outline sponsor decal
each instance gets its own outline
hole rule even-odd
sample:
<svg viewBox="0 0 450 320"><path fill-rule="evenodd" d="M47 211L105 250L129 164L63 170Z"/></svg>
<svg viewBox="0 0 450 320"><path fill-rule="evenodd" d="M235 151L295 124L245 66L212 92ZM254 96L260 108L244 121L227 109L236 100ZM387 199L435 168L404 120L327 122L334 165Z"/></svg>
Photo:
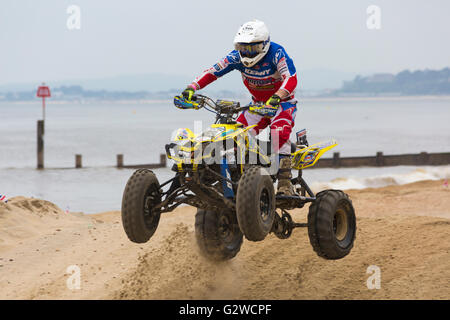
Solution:
<svg viewBox="0 0 450 320"><path fill-rule="evenodd" d="M310 153L306 155L302 163L306 165L307 164L311 164L315 159L318 153L318 151L311 151Z"/></svg>
<svg viewBox="0 0 450 320"><path fill-rule="evenodd" d="M251 75L261 76L265 76L270 74L271 70L269 69L264 70L260 71L258 71L246 68L244 71L244 73Z"/></svg>
<svg viewBox="0 0 450 320"><path fill-rule="evenodd" d="M230 198L234 197L234 194L231 183L228 181L223 179L222 184L225 197ZM225 158L222 160L221 171L222 176L226 177L226 178L231 180L231 176L230 174L228 165L226 160Z"/></svg>
<svg viewBox="0 0 450 320"><path fill-rule="evenodd" d="M253 90L256 91L269 91L274 89L275 87L276 86L272 84L264 85L256 85L248 84L248 88Z"/></svg>
<svg viewBox="0 0 450 320"><path fill-rule="evenodd" d="M275 56L275 61L277 61L278 62L281 58L285 57L284 56L283 52L281 48L279 48L276 53Z"/></svg>
<svg viewBox="0 0 450 320"><path fill-rule="evenodd" d="M224 60L227 60L227 63L239 63L240 59L239 53L236 51L234 52L233 52L227 56Z"/></svg>
<svg viewBox="0 0 450 320"><path fill-rule="evenodd" d="M297 137L298 138L303 136L306 135L306 129L303 129L301 130L296 133Z"/></svg>
<svg viewBox="0 0 450 320"><path fill-rule="evenodd" d="M272 77L258 78L245 77L245 82L246 80L248 84L256 86L263 86L265 85L279 83L280 81L280 79Z"/></svg>
<svg viewBox="0 0 450 320"><path fill-rule="evenodd" d="M257 87L266 85L271 84L274 82L273 78L261 79L255 79L247 78L247 82L250 84L248 85L259 86Z"/></svg>
<svg viewBox="0 0 450 320"><path fill-rule="evenodd" d="M229 64L229 60L226 58L223 59L216 64L215 63L214 68L216 71L220 71L226 68Z"/></svg>

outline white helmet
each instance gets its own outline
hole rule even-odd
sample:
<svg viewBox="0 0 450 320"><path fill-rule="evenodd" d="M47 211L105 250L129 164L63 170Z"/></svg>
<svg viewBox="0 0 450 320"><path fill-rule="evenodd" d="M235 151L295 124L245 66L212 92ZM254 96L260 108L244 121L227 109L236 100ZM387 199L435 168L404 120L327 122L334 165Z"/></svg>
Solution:
<svg viewBox="0 0 450 320"><path fill-rule="evenodd" d="M247 67L251 67L264 57L268 51L270 46L270 40L269 31L266 25L261 21L255 19L242 25L239 29L234 39L234 44L235 48L239 53L243 64Z"/></svg>

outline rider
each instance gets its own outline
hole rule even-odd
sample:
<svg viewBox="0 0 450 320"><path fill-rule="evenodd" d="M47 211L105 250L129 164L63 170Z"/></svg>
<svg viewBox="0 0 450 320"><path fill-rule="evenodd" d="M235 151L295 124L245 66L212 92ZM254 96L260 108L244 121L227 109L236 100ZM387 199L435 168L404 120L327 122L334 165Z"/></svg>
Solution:
<svg viewBox="0 0 450 320"><path fill-rule="evenodd" d="M290 134L294 125L297 100L293 97L297 82L296 70L292 60L281 45L270 41L269 31L263 21L253 20L246 23L240 27L234 39L234 50L212 67L206 70L190 84L182 93L185 98L190 100L195 91L203 88L218 78L233 70L237 70L241 72L244 84L250 92L254 103L264 103L258 107L252 107L244 112L238 117L237 121L245 126L258 125L252 129L252 134L257 134L263 129L270 125L272 137L278 136L278 145L273 146L280 156L280 168L278 174L278 193L292 196L295 192L290 180L292 178L290 153L291 149Z"/></svg>

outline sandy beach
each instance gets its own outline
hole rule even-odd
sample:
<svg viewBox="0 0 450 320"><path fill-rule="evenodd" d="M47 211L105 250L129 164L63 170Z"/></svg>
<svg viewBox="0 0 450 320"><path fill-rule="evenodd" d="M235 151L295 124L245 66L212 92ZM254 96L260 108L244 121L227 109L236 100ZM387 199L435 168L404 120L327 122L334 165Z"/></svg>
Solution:
<svg viewBox="0 0 450 320"><path fill-rule="evenodd" d="M205 260L199 253L194 238L194 222L195 208L183 207L162 216L158 230L149 242L141 245L130 242L123 231L119 210L89 215L73 212L68 213L48 201L21 197L12 198L6 203L0 203L0 299L450 299L450 189L440 180L419 182L373 189L348 190L356 211L357 219L357 235L353 251L342 260L328 261L317 257L310 245L306 229L295 229L290 239L280 240L271 233L265 241L256 243L245 241L237 258L223 263L215 263ZM378 266L381 272L381 288L369 290L366 282L370 275L367 271L368 266ZM77 266L80 271L80 289L67 288L70 266ZM307 207L293 212L294 221L306 222Z"/></svg>

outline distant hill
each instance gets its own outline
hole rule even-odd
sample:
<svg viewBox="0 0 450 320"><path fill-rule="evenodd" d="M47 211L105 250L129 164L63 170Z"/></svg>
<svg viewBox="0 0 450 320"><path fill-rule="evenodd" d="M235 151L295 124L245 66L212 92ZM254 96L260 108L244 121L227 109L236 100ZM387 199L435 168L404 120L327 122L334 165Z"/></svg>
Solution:
<svg viewBox="0 0 450 320"><path fill-rule="evenodd" d="M320 96L366 96L407 95L450 95L450 67L438 71L428 70L410 72L408 69L397 74L381 73L367 76L327 69L317 69L297 70L299 82L297 89L297 97ZM85 101L102 100L150 100L171 99L174 95L179 94L196 75L191 77L179 75L168 75L156 74L128 75L97 79L88 79L57 81L51 81L47 82L52 92L52 99L57 100ZM241 77L239 72L231 72L210 85L202 92L215 98L229 98L250 99L249 94L243 85ZM36 99L36 90L40 82L4 85L0 86L0 101L30 101Z"/></svg>
<svg viewBox="0 0 450 320"><path fill-rule="evenodd" d="M125 91L129 92L144 91L152 92L172 90L181 90L185 88L187 84L191 82L198 74L194 74L190 76L171 74L149 73L151 74L138 74L120 75L111 77L88 79L75 79L46 81L44 82L52 88L77 85L82 87L87 90L92 90L97 91L101 90L114 91ZM231 73L219 81L211 85L215 90L237 90L242 89L242 81L239 73ZM35 90L42 81L6 84L0 85L0 92L15 92L20 91Z"/></svg>
<svg viewBox="0 0 450 320"><path fill-rule="evenodd" d="M110 99L119 96L125 99L130 98L155 96L160 98L162 92L181 92L187 84L193 80L198 74L194 74L190 76L151 73L149 74L134 74L92 79L75 79L52 81L45 81L52 91L59 94L53 97L61 98L65 95L69 97L76 96L85 96L91 98L95 96L101 97L107 95ZM304 70L299 67L297 71L299 82L297 92L301 95L313 95L324 90L332 90L340 87L344 81L351 79L357 74L328 69L308 69ZM34 98L36 90L41 81L36 82L4 84L0 86L0 100L29 100ZM225 91L229 93L231 92L236 96L248 95L239 72L231 72L208 86L205 92L216 93Z"/></svg>
<svg viewBox="0 0 450 320"><path fill-rule="evenodd" d="M346 81L341 88L330 93L330 95L346 96L357 95L365 96L370 95L450 95L450 68L445 68L441 70L418 70L411 73L408 69L397 74L382 73L364 77L360 76L356 76L353 81Z"/></svg>
<svg viewBox="0 0 450 320"><path fill-rule="evenodd" d="M344 81L348 81L354 78L358 74L354 72L346 72L337 70L321 68L307 69L302 69L299 65L297 69L299 84L299 91L306 93L315 93L326 90L331 90L336 89L341 87Z"/></svg>
<svg viewBox="0 0 450 320"><path fill-rule="evenodd" d="M88 90L128 91L130 92L143 91L153 91L168 90L183 87L191 80L188 76L172 75L167 75L155 73L153 74L119 75L118 76L101 78L87 79L71 79L65 80L45 81L51 88L78 85ZM19 83L15 83L0 85L0 92L13 92L31 90L35 90L40 83L38 80L37 82Z"/></svg>
<svg viewBox="0 0 450 320"><path fill-rule="evenodd" d="M141 90L142 91L128 91L94 90L87 90L78 85L74 85L70 86L64 86L53 88L51 88L51 100L84 102L95 101L114 101L137 100L168 100L173 99L174 96L180 94L182 90L178 89L173 89L162 91L157 91L153 92ZM21 91L0 93L0 101L31 101L36 100L36 90L28 90L26 91ZM211 95L215 98L220 98L224 99L229 98L250 98L245 95L233 91L225 90L211 92Z"/></svg>

